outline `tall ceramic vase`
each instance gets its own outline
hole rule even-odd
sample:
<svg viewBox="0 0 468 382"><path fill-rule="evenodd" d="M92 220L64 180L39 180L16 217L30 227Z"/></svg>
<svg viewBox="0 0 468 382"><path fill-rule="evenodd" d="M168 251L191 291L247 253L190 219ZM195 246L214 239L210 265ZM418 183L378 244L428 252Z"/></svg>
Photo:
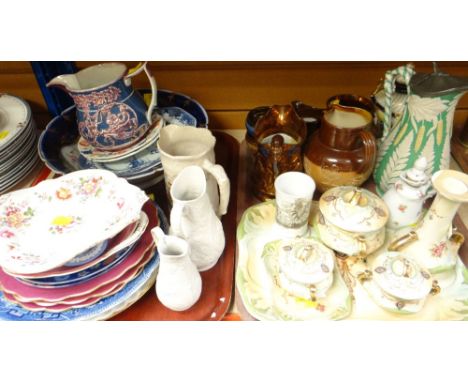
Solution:
<svg viewBox="0 0 468 382"><path fill-rule="evenodd" d="M384 87L386 96L384 127L383 137L380 141L376 164L373 175L377 188L377 193L381 196L399 179L402 172L413 167L419 157L424 156L428 162L427 173L431 175L438 171L449 167L450 155L450 143L452 132L454 114L457 103L464 93L463 87L451 87L450 79L456 78L441 73L435 72L429 75L418 75L418 80L414 82L414 69L408 65L386 72ZM399 75L403 78L408 88L408 95L404 109L399 119L391 121L391 103L395 79ZM419 91L419 95L410 87L410 83L423 91Z"/></svg>
<svg viewBox="0 0 468 382"><path fill-rule="evenodd" d="M171 187L171 195L173 202L173 206L170 216L171 226L170 233L184 239L189 243L191 250L190 257L200 272L210 269L216 264L224 249L225 243L225 238L222 224L215 212L213 208L207 193L207 183L204 172L202 167L193 165L185 168L178 174Z"/></svg>
<svg viewBox="0 0 468 382"><path fill-rule="evenodd" d="M458 261L458 250L464 239L461 234L452 230L452 222L457 211L462 203L468 202L468 175L454 170L442 170L433 175L432 182L437 194L430 208L417 228L406 235L401 237L392 243L390 249L404 248L405 253L412 256L421 265L434 275L453 271Z"/></svg>

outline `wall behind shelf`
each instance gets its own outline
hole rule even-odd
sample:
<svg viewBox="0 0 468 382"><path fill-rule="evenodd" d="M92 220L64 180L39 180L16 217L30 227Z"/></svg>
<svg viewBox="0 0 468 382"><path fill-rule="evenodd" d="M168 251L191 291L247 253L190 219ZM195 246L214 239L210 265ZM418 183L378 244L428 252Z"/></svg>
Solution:
<svg viewBox="0 0 468 382"><path fill-rule="evenodd" d="M386 71L405 63L399 62L151 62L150 67L156 78L159 88L182 92L196 99L207 109L210 119L210 127L214 129L243 129L246 114L251 108L262 105L284 104L294 100L301 100L305 103L319 107L323 107L330 96L342 93L351 93L369 96L373 91ZM44 127L50 119L41 93L36 81L29 62L0 62L0 91L14 94L22 97L31 103L35 117L40 127ZM468 76L468 62L439 62L440 69L454 75ZM464 123L468 116L468 96L464 96L460 101L456 115L455 124ZM432 64L428 62L415 62L417 71L428 72L432 70ZM135 87L149 87L143 74L134 79ZM95 63L80 61L76 63L80 69ZM126 62L130 68L137 62Z"/></svg>

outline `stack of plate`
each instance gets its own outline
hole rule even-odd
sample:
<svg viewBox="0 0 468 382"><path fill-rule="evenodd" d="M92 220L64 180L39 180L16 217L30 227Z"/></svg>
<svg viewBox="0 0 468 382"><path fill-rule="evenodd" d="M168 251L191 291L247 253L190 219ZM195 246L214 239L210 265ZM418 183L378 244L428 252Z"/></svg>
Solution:
<svg viewBox="0 0 468 382"><path fill-rule="evenodd" d="M7 191L23 180L35 166L39 161L36 145L37 137L36 129L29 105L22 99L18 97L6 94L0 93L0 193Z"/></svg>
<svg viewBox="0 0 468 382"><path fill-rule="evenodd" d="M108 170L142 188L148 187L157 183L163 179L162 165L156 143L159 136L159 130L164 123L191 125L195 127L207 127L208 117L205 110L199 103L185 95L164 90L158 90L158 107L152 117L158 118L159 123L146 134L144 138L131 147L120 151L108 151L96 149L89 145L79 135L75 118L75 106L71 107L55 118L49 123L39 139L38 147L40 157L51 170L59 174L63 174L82 169L91 169L95 168Z"/></svg>
<svg viewBox="0 0 468 382"><path fill-rule="evenodd" d="M141 190L107 170L84 170L72 173L56 179L46 180L34 187L13 192L0 197L0 286L3 292L0 296L0 319L104 319L116 314L134 302L150 288L154 281L159 260L150 231L159 224L158 209Z"/></svg>

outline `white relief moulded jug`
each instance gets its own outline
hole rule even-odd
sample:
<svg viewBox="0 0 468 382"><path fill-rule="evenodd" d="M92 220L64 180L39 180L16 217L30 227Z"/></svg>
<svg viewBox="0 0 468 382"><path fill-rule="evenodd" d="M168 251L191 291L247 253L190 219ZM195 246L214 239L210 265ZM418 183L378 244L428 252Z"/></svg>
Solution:
<svg viewBox="0 0 468 382"><path fill-rule="evenodd" d="M183 311L188 309L194 305L199 299L202 291L202 282L201 277L196 267L190 258L190 247L186 240L173 236L165 235L160 227L154 227L151 232L155 242L156 242L160 258L160 264L155 286L157 297L162 304L173 311Z"/></svg>
<svg viewBox="0 0 468 382"><path fill-rule="evenodd" d="M222 224L211 204L207 191L207 183L203 169L199 166L188 166L179 173L172 184L170 192L173 204L170 216L171 225L170 233L187 240L191 248L191 259L197 267L199 271L204 271L211 268L215 265L222 254L225 246L225 237ZM223 199L223 194L219 199Z"/></svg>

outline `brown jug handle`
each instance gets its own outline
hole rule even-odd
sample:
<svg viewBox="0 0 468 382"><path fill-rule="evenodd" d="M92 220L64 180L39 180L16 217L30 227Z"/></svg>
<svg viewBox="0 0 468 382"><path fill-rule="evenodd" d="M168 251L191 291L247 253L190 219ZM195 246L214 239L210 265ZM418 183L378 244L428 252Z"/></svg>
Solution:
<svg viewBox="0 0 468 382"><path fill-rule="evenodd" d="M377 151L376 139L372 133L366 130L362 130L360 133L361 138L364 146L364 150L365 164L369 164L373 167L375 162Z"/></svg>

